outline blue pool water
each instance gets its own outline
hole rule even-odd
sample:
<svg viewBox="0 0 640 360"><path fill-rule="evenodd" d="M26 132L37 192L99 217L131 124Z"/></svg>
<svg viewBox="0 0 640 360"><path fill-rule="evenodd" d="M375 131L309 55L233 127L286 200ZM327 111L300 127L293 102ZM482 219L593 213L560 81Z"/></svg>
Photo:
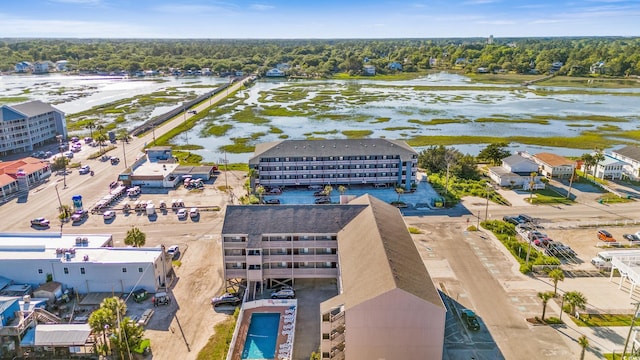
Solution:
<svg viewBox="0 0 640 360"><path fill-rule="evenodd" d="M247 336L242 354L242 359L273 359L275 356L276 344L280 320L280 313L253 313L251 317Z"/></svg>

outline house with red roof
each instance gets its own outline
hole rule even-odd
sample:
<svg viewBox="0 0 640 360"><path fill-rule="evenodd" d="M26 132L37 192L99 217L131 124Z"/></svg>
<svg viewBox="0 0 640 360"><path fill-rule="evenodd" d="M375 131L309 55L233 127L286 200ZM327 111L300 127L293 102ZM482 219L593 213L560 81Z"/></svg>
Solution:
<svg viewBox="0 0 640 360"><path fill-rule="evenodd" d="M19 191L25 190L43 180L51 176L51 170L50 163L33 157L28 157L14 161L0 162L0 199L5 199L11 195Z"/></svg>

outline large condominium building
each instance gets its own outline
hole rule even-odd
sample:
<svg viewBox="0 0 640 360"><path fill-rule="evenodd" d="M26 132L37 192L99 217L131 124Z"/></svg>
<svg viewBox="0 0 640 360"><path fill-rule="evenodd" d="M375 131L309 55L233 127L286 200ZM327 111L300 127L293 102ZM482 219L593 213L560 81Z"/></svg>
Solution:
<svg viewBox="0 0 640 360"><path fill-rule="evenodd" d="M67 130L64 113L50 105L40 101L32 101L16 105L3 105L0 109L0 154L5 154L11 152L18 152L31 151L36 147L56 140L56 136L60 134L63 138L67 138Z"/></svg>
<svg viewBox="0 0 640 360"><path fill-rule="evenodd" d="M336 185L379 184L403 186L409 190L416 179L418 153L403 141L384 139L334 139L332 140L288 140L257 144L253 157L249 161L249 167L257 171L257 177L251 185L278 186Z"/></svg>
<svg viewBox="0 0 640 360"><path fill-rule="evenodd" d="M440 359L442 355L446 309L416 248L398 209L371 196L365 195L343 205L228 206L222 231L224 271L225 280L231 282L247 281L249 289L254 289L256 284L291 283L300 278L336 278L338 286L338 295L322 303L320 307L321 329L321 350L323 359Z"/></svg>

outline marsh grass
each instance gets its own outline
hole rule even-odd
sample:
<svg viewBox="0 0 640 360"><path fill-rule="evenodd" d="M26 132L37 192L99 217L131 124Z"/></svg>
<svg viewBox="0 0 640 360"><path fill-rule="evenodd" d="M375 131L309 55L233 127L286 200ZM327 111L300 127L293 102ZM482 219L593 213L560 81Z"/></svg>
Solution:
<svg viewBox="0 0 640 360"><path fill-rule="evenodd" d="M390 121L392 119L389 117L379 117L370 123L373 123L371 124L381 123L385 123Z"/></svg>
<svg viewBox="0 0 640 360"><path fill-rule="evenodd" d="M279 128L274 126L270 126L269 131L269 133L274 134L283 134L283 130Z"/></svg>
<svg viewBox="0 0 640 360"><path fill-rule="evenodd" d="M399 126L397 127L393 127L383 128L383 130L388 131L394 131L411 130L418 130L418 129L414 127L404 126Z"/></svg>
<svg viewBox="0 0 640 360"><path fill-rule="evenodd" d="M8 103L25 102L29 100L29 97L23 96L12 96L4 97L0 96L0 104L4 103Z"/></svg>
<svg viewBox="0 0 640 360"><path fill-rule="evenodd" d="M351 139L355 139L364 138L373 134L373 131L369 130L343 130L342 133L344 135L348 138Z"/></svg>
<svg viewBox="0 0 640 360"><path fill-rule="evenodd" d="M550 121L541 119L511 119L504 117L485 117L481 118L474 119L474 122L479 123L531 123L543 125L548 125Z"/></svg>
<svg viewBox="0 0 640 360"><path fill-rule="evenodd" d="M253 139L250 137L238 137L236 138L231 138L234 144L229 144L220 146L219 148L221 151L225 151L231 153L248 153L254 151L255 146L250 143Z"/></svg>
<svg viewBox="0 0 640 360"><path fill-rule="evenodd" d="M201 131L202 135L207 136L214 136L218 137L223 136L230 130L234 127L230 124L218 124L220 125L213 124L209 124Z"/></svg>
<svg viewBox="0 0 640 360"><path fill-rule="evenodd" d="M308 112L292 110L279 106L272 106L270 107L265 107L259 111L261 115L266 116L292 117L297 116L308 116Z"/></svg>
<svg viewBox="0 0 640 360"><path fill-rule="evenodd" d="M462 119L440 119L424 120L414 119L410 119L406 122L429 126L430 125L439 125L443 124L460 123L465 123L470 122L470 120Z"/></svg>

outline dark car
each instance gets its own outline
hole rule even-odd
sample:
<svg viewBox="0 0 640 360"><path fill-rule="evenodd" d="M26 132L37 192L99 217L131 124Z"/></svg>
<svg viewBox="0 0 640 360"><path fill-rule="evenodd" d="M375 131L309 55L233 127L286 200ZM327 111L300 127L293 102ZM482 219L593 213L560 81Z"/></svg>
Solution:
<svg viewBox="0 0 640 360"><path fill-rule="evenodd" d="M279 199L269 199L264 201L265 204L279 204L281 203Z"/></svg>
<svg viewBox="0 0 640 360"><path fill-rule="evenodd" d="M315 204L329 204L331 203L331 199L327 197L320 197L322 198L318 198L315 200Z"/></svg>
<svg viewBox="0 0 640 360"><path fill-rule="evenodd" d="M520 223L534 223L535 221L535 219L530 216L523 214L519 214L517 217Z"/></svg>
<svg viewBox="0 0 640 360"><path fill-rule="evenodd" d="M635 234L624 234L623 237L625 239L632 242L640 242L640 236L639 236Z"/></svg>
<svg viewBox="0 0 640 360"><path fill-rule="evenodd" d="M140 288L142 289L138 289L132 292L132 296L135 302L140 303L147 299L148 298L148 294L147 290Z"/></svg>
<svg viewBox="0 0 640 360"><path fill-rule="evenodd" d="M224 305L231 305L235 306L241 303L241 299L238 293L226 293L222 295L215 297L212 298L211 303L215 308L215 306Z"/></svg>
<svg viewBox="0 0 640 360"><path fill-rule="evenodd" d="M463 309L462 311L461 309L461 315L464 322L465 322L466 327L473 331L477 331L480 330L480 325L476 315L472 310L467 309Z"/></svg>
<svg viewBox="0 0 640 360"><path fill-rule="evenodd" d="M514 225L519 225L520 223L520 222L517 217L511 216L504 216L503 219L504 222L510 223Z"/></svg>
<svg viewBox="0 0 640 360"><path fill-rule="evenodd" d="M327 196L327 193L323 190L319 191L314 192L313 196L320 197Z"/></svg>
<svg viewBox="0 0 640 360"><path fill-rule="evenodd" d="M118 164L120 160L118 157L113 157L113 155L110 159L111 164L114 165Z"/></svg>

